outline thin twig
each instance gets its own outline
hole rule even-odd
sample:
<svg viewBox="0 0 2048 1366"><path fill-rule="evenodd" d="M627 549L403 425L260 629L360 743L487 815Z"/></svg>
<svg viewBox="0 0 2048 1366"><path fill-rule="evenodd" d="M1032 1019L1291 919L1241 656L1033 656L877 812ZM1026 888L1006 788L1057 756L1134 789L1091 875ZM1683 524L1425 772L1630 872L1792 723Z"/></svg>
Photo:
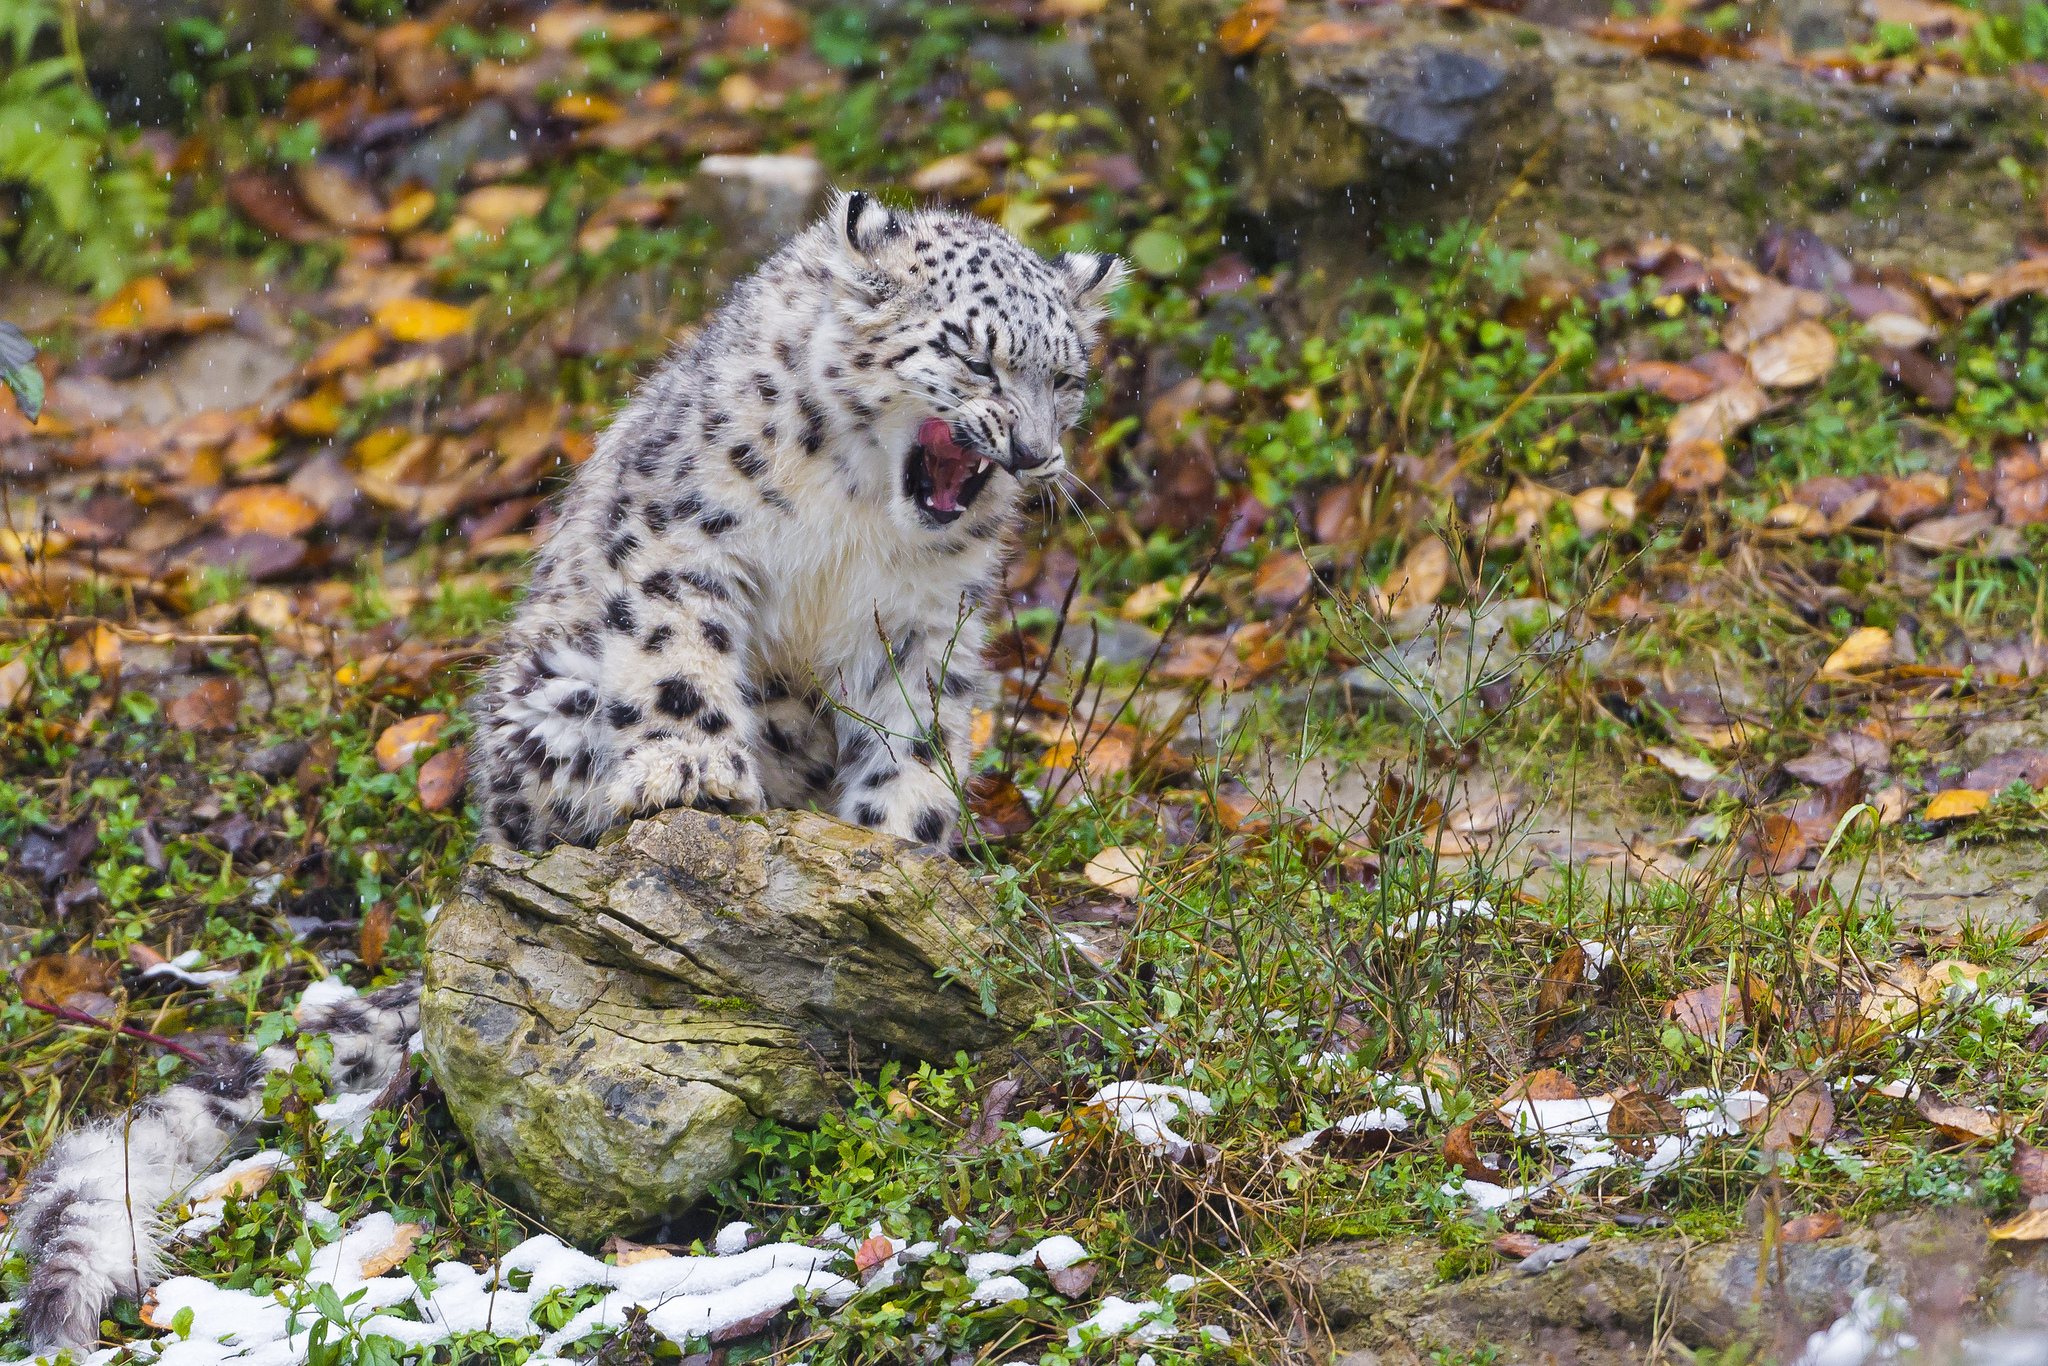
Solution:
<svg viewBox="0 0 2048 1366"><path fill-rule="evenodd" d="M46 1013L65 1021L118 1033L170 1051L195 1064L204 1064L207 1060L202 1054L169 1038L124 1024L110 1024L84 1012L68 1007L32 1001L24 997L20 998L23 1005L31 1009Z"/></svg>

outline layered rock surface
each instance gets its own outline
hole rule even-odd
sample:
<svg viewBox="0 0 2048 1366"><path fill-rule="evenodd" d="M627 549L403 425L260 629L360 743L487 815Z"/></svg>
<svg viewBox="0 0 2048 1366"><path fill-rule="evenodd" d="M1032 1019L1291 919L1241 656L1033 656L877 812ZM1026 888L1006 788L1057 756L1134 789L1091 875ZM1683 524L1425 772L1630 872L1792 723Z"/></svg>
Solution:
<svg viewBox="0 0 2048 1366"><path fill-rule="evenodd" d="M1191 154L1203 129L1226 141L1229 170L1254 214L1290 215L1303 253L1334 265L1394 224L1438 225L1501 211L1495 232L1507 245L1543 245L1567 236L1603 241L1661 231L1697 243L1748 243L1765 220L1795 220L1877 263L1954 273L2004 261L2026 219L2021 187L1998 166L2008 155L2024 162L2043 125L2042 99L2013 82L1934 71L1907 85L1831 81L1782 62L1717 58L1697 64L1650 58L1566 28L1470 10L1290 5L1274 35L1248 56L1230 57L1216 39L1232 0L1157 0L1105 9L1094 54L1103 85L1159 168ZM1501 204L1519 176L1526 190Z"/></svg>
<svg viewBox="0 0 2048 1366"><path fill-rule="evenodd" d="M430 931L421 1022L427 1058L482 1166L557 1232L583 1242L681 1212L738 1166L737 1132L764 1117L801 1125L819 1117L846 1066L872 1067L892 1057L941 1061L1008 1042L1021 1025L1019 993L980 966L994 945L986 897L956 864L911 851L903 842L811 813L777 812L749 820L676 810L634 823L621 838L597 850L561 847L539 858L486 847Z"/></svg>

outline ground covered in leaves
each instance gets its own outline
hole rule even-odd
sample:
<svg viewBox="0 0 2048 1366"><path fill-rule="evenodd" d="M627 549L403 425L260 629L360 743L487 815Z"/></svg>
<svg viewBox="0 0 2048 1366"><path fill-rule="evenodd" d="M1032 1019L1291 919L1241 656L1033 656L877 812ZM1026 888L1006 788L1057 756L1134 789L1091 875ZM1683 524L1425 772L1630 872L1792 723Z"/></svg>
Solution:
<svg viewBox="0 0 2048 1366"><path fill-rule="evenodd" d="M1976 1208L2016 1247L2048 1238L2048 1162L2035 1147L2048 1085L2048 714L2048 369L2040 260L1997 262L1962 280L1860 264L1793 224L1740 244L1614 238L1527 258L1472 225L1387 227L1376 277L1332 282L1251 257L1216 154L1149 170L1108 110L1063 76L1089 25L1086 3L796 11L766 0L715 12L449 0L443 6L309 2L289 44L235 54L202 22L177 34L183 113L137 137L76 127L99 205L157 197L155 236L107 245L49 185L13 170L14 256L98 297L11 276L0 353L16 398L0 410L0 942L15 973L0 1015L0 1187L14 1189L64 1126L115 1110L177 1076L184 1034L283 1039L309 985L367 988L417 969L423 931L468 851L462 698L550 525L546 500L662 348L835 182L971 206L1040 246L1120 250L1134 261L1063 498L1034 516L1011 569L960 856L984 872L1044 1002L1031 1065L1006 1076L972 1062L844 1078L845 1107L814 1132L763 1125L714 1206L603 1250L616 1268L773 1242L835 1249L848 1294L774 1307L713 1341L645 1314L563 1340L598 1295L588 1268L532 1263L504 1282L531 1318L420 1346L344 1299L382 1276L492 1267L540 1228L480 1183L427 1075L374 1116L325 1111L320 1047L276 1087L262 1175L196 1190L177 1269L212 1285L272 1296L319 1326L281 1360L570 1354L613 1361L1324 1361L1333 1343L1289 1258L1339 1238L1435 1237L1446 1281L1586 1238L1727 1237L1761 1206L1794 1242L1886 1209ZM1913 79L1921 64L1995 68L2043 37L1922 3L1840 62L1858 80ZM15 73L0 100L92 101L63 58L59 15L21 5ZM187 1340L195 1320L169 1305L121 1306L104 1328L110 1353ZM1673 53L1728 41L1673 14L1613 34L1699 33ZM353 1281L308 1270L351 1226ZM1415 1344L1441 1361L1485 1359L1483 1343ZM1258 0L1223 40L1257 50Z"/></svg>

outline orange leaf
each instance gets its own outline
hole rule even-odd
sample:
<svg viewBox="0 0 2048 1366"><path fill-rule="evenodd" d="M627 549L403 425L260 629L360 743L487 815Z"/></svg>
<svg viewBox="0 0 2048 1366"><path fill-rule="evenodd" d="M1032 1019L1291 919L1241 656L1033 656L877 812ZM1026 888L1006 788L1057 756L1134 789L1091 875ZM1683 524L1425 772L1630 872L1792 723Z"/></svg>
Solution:
<svg viewBox="0 0 2048 1366"><path fill-rule="evenodd" d="M367 326L342 335L321 348L304 366L302 373L309 377L323 377L362 368L371 362L384 343L384 338L376 328Z"/></svg>
<svg viewBox="0 0 2048 1366"><path fill-rule="evenodd" d="M1779 1238L1780 1243L1791 1245L1815 1241L1833 1236L1841 1231L1844 1225L1843 1217L1839 1213L1831 1211L1801 1216L1789 1221L1782 1227Z"/></svg>
<svg viewBox="0 0 2048 1366"><path fill-rule="evenodd" d="M389 905L380 902L363 916L359 932L359 955L366 970L374 973L381 963L391 930L393 917Z"/></svg>
<svg viewBox="0 0 2048 1366"><path fill-rule="evenodd" d="M432 756L422 764L418 775L417 786L422 807L429 811L440 811L449 807L459 795L467 781L468 767L466 747L457 746Z"/></svg>
<svg viewBox="0 0 2048 1366"><path fill-rule="evenodd" d="M1446 1133L1441 1153L1446 1163L1460 1168L1466 1178L1498 1186L1504 1184L1500 1174L1485 1165L1478 1154L1472 1135L1472 1124L1468 1122Z"/></svg>
<svg viewBox="0 0 2048 1366"><path fill-rule="evenodd" d="M1227 55L1242 56L1255 50L1267 40L1285 9L1284 0L1245 0L1219 27L1216 40Z"/></svg>
<svg viewBox="0 0 2048 1366"><path fill-rule="evenodd" d="M431 744L448 722L448 715L441 713L429 713L395 723L385 729L376 742L375 755L383 772L394 772L411 762L418 750Z"/></svg>
<svg viewBox="0 0 2048 1366"><path fill-rule="evenodd" d="M1968 789L1949 789L1938 794L1928 803L1923 816L1929 822L1955 819L1980 814L1988 808L1992 794L1987 791Z"/></svg>
<svg viewBox="0 0 2048 1366"><path fill-rule="evenodd" d="M118 969L112 963L82 955L50 955L32 960L21 972L17 980L18 988L23 999L45 1005L62 1005L72 995L80 993L105 993L119 982Z"/></svg>
<svg viewBox="0 0 2048 1366"><path fill-rule="evenodd" d="M284 486L271 484L247 486L230 490L215 502L211 515L229 535L260 533L282 538L299 535L319 522L319 510L304 497Z"/></svg>
<svg viewBox="0 0 2048 1366"><path fill-rule="evenodd" d="M1729 469L1724 450L1718 441L1699 439L1673 441L1660 464L1659 475L1675 490L1682 493L1697 493L1716 486L1726 478Z"/></svg>
<svg viewBox="0 0 2048 1366"><path fill-rule="evenodd" d="M1292 606L1309 592L1314 575L1307 560L1298 552L1281 552L1268 557L1260 566L1254 579L1253 598L1264 606L1284 609Z"/></svg>

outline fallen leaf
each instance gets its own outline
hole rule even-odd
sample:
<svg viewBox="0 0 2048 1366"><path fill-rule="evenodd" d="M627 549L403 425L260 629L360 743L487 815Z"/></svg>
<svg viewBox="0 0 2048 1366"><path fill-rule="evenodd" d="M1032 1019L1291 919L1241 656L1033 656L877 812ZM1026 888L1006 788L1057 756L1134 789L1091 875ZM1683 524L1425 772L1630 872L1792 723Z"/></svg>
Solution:
<svg viewBox="0 0 2048 1366"><path fill-rule="evenodd" d="M391 724L381 733L375 745L375 755L382 772L395 772L411 761L420 749L431 744L450 720L445 713L428 713Z"/></svg>
<svg viewBox="0 0 2048 1366"><path fill-rule="evenodd" d="M1852 633L1828 656L1821 669L1821 675L1839 677L1884 666L1891 661L1893 634L1890 630L1874 626L1860 628Z"/></svg>
<svg viewBox="0 0 2048 1366"><path fill-rule="evenodd" d="M1782 1244L1793 1245L1816 1241L1837 1235L1844 1227L1843 1217L1837 1212L1830 1211L1800 1216L1788 1221L1781 1227L1778 1240Z"/></svg>
<svg viewBox="0 0 2048 1366"><path fill-rule="evenodd" d="M262 1191L280 1171L289 1164L290 1159L274 1152L270 1154L258 1154L235 1165L240 1169L221 1173L217 1178L200 1180L186 1190L181 1197L184 1203L195 1204L213 1200L246 1200ZM267 1156L278 1160L264 1161L255 1160Z"/></svg>
<svg viewBox="0 0 2048 1366"><path fill-rule="evenodd" d="M1681 493L1698 493L1719 485L1729 473L1725 452L1719 442L1704 440L1684 440L1671 443L1659 466L1659 477L1674 490Z"/></svg>
<svg viewBox="0 0 2048 1366"><path fill-rule="evenodd" d="M1718 1043L1725 1034L1742 1025L1755 1023L1749 1017L1752 1009L1759 1017L1767 1011L1767 999L1759 986L1752 985L1751 1000L1745 1003L1739 990L1722 983L1713 983L1678 994L1665 1007L1663 1017L1676 1023L1681 1030L1703 1040Z"/></svg>
<svg viewBox="0 0 2048 1366"><path fill-rule="evenodd" d="M1578 1099L1581 1091L1572 1080L1560 1071L1546 1068L1525 1074L1510 1085L1494 1103L1494 1109L1516 1101L1540 1101Z"/></svg>
<svg viewBox="0 0 2048 1366"><path fill-rule="evenodd" d="M1269 38L1285 10L1285 0L1245 0L1218 26L1217 43L1229 56L1243 56L1255 50Z"/></svg>
<svg viewBox="0 0 2048 1366"><path fill-rule="evenodd" d="M1788 1092L1774 1097L1765 1112L1766 1119L1759 1138L1759 1144L1765 1151L1791 1151L1795 1146L1823 1143L1834 1125L1835 1107L1825 1082L1789 1072L1785 1079L1791 1083Z"/></svg>
<svg viewBox="0 0 2048 1366"><path fill-rule="evenodd" d="M393 299L376 309L372 320L378 330L395 340L403 342L432 342L467 333L474 327L476 319L474 310L423 298Z"/></svg>
<svg viewBox="0 0 2048 1366"><path fill-rule="evenodd" d="M1047 1278L1054 1290L1070 1300L1078 1300L1084 1297L1097 1279L1101 1268L1099 1263L1090 1261L1048 1271Z"/></svg>
<svg viewBox="0 0 2048 1366"><path fill-rule="evenodd" d="M315 242L328 234L327 230L310 216L293 188L279 177L244 171L230 177L226 189L228 200L248 218L269 233L295 243Z"/></svg>
<svg viewBox="0 0 2048 1366"><path fill-rule="evenodd" d="M1656 1149L1655 1139L1660 1136L1683 1133L1686 1127L1683 1118L1672 1101L1662 1096L1636 1090L1616 1097L1606 1119L1607 1132L1616 1137L1617 1146L1637 1157L1649 1157Z"/></svg>
<svg viewBox="0 0 2048 1366"><path fill-rule="evenodd" d="M0 714L8 711L29 692L30 672L27 661L19 656L4 664L0 664Z"/></svg>
<svg viewBox="0 0 2048 1366"><path fill-rule="evenodd" d="M228 535L259 533L282 538L296 536L310 529L320 521L319 511L305 498L282 485L262 484L230 489L215 502L210 515Z"/></svg>
<svg viewBox="0 0 2048 1366"><path fill-rule="evenodd" d="M1690 403L1706 397L1721 387L1716 378L1689 365L1659 361L1624 361L1615 367L1607 386L1611 389L1643 388L1675 403Z"/></svg>
<svg viewBox="0 0 2048 1366"><path fill-rule="evenodd" d="M1958 788L1937 793L1929 802L1923 813L1925 821L1935 822L1962 818L1980 814L1988 808L1993 794L1986 790Z"/></svg>
<svg viewBox="0 0 2048 1366"><path fill-rule="evenodd" d="M1910 349L1920 346L1935 335L1935 329L1928 321L1906 314L1894 312L1883 312L1863 320L1863 326L1874 338L1887 347Z"/></svg>
<svg viewBox="0 0 2048 1366"><path fill-rule="evenodd" d="M105 678L118 674L122 657L121 639L105 627L96 625L65 648L60 657L60 664L66 674L74 677L90 673Z"/></svg>
<svg viewBox="0 0 2048 1366"><path fill-rule="evenodd" d="M1552 961L1540 980L1536 1008L1539 1020L1547 1020L1563 1012L1568 1006L1572 996L1583 983L1586 958L1584 948L1575 941Z"/></svg>
<svg viewBox="0 0 2048 1366"><path fill-rule="evenodd" d="M1809 848L1809 841L1797 822L1786 816L1772 813L1749 825L1738 845L1738 851L1746 856L1745 869L1749 876L1777 876L1796 870L1804 860Z"/></svg>
<svg viewBox="0 0 2048 1366"><path fill-rule="evenodd" d="M1411 547L1382 587L1388 615L1397 616L1415 608L1434 603L1448 584L1451 562L1449 552L1442 540L1429 534Z"/></svg>
<svg viewBox="0 0 2048 1366"><path fill-rule="evenodd" d="M1705 398L1683 405L1673 415L1666 427L1667 441L1674 446L1690 440L1724 444L1764 412L1770 402L1761 387L1752 380L1746 379L1722 388Z"/></svg>
<svg viewBox="0 0 2048 1366"><path fill-rule="evenodd" d="M1447 1133L1444 1138L1441 1153L1444 1161L1461 1169L1466 1178L1498 1186L1504 1184L1501 1175L1483 1163L1477 1151L1472 1135L1472 1123L1468 1121Z"/></svg>
<svg viewBox="0 0 2048 1366"><path fill-rule="evenodd" d="M2010 1168L2024 1198L2031 1199L2048 1194L2048 1151L2020 1139L2015 1142Z"/></svg>
<svg viewBox="0 0 2048 1366"><path fill-rule="evenodd" d="M119 984L119 971L114 963L84 955L46 955L32 960L17 975L17 986L23 1000L46 1005L61 1006L73 996L81 994L107 994Z"/></svg>
<svg viewBox="0 0 2048 1366"><path fill-rule="evenodd" d="M374 326L364 326L341 335L320 348L306 363L301 373L310 378L321 378L359 369L369 364L385 343L385 336Z"/></svg>
<svg viewBox="0 0 2048 1366"><path fill-rule="evenodd" d="M366 1280L381 1276L403 1264L423 1231L422 1225L414 1223L397 1224L392 1231L392 1241L384 1247L362 1258L357 1275Z"/></svg>
<svg viewBox="0 0 2048 1366"><path fill-rule="evenodd" d="M1943 1135L1959 1142L1997 1142L2013 1124L2009 1118L1996 1112L1942 1101L1928 1091L1923 1091L1915 1103L1916 1112Z"/></svg>
<svg viewBox="0 0 2048 1366"><path fill-rule="evenodd" d="M457 746L433 755L422 764L418 774L417 789L422 807L428 811L442 811L452 805L462 791L468 776L467 747Z"/></svg>
<svg viewBox="0 0 2048 1366"><path fill-rule="evenodd" d="M2030 1210L2021 1213L2007 1222L1991 1227L1988 1231L1988 1237L1994 1240L2033 1242L2048 1240L2048 1209Z"/></svg>
<svg viewBox="0 0 2048 1366"><path fill-rule="evenodd" d="M1572 513L1582 535L1591 536L1628 526L1635 520L1637 505L1636 494L1625 488L1595 486L1582 491L1571 499Z"/></svg>
<svg viewBox="0 0 2048 1366"><path fill-rule="evenodd" d="M1935 409L1946 410L1953 406L1958 390L1952 369L1909 348L1883 347L1874 349L1872 357L1886 377L1904 386Z"/></svg>
<svg viewBox="0 0 2048 1366"><path fill-rule="evenodd" d="M1541 1245L1541 1239L1534 1233L1512 1232L1499 1235L1490 1246L1496 1255L1510 1260L1521 1261L1534 1254Z"/></svg>
<svg viewBox="0 0 2048 1366"><path fill-rule="evenodd" d="M1824 377L1836 364L1839 350L1832 334L1825 324L1813 319L1800 319L1749 347L1747 358L1752 372L1759 383L1775 388L1798 388L1807 386Z"/></svg>
<svg viewBox="0 0 2048 1366"><path fill-rule="evenodd" d="M363 915L360 925L358 939L358 953L366 970L373 974L381 964L393 924L393 914L389 904L380 902Z"/></svg>
<svg viewBox="0 0 2048 1366"><path fill-rule="evenodd" d="M855 1248L854 1257L856 1269L861 1272L866 1272L888 1260L894 1253L894 1243L887 1237L878 1235L864 1240Z"/></svg>
<svg viewBox="0 0 2048 1366"><path fill-rule="evenodd" d="M186 732L221 733L234 730L241 697L241 687L235 679L217 677L206 679L170 704L165 714L176 728Z"/></svg>
<svg viewBox="0 0 2048 1366"><path fill-rule="evenodd" d="M1902 478L1887 478L1880 484L1875 519L1878 525L1894 531L1901 531L1947 508L1951 495L1950 481L1942 475L1922 472Z"/></svg>
<svg viewBox="0 0 2048 1366"><path fill-rule="evenodd" d="M546 188L533 186L492 185L471 191L462 198L459 205L460 214L486 231L494 233L519 220L534 217L546 207L550 193Z"/></svg>
<svg viewBox="0 0 2048 1366"><path fill-rule="evenodd" d="M1088 861L1084 869L1084 875L1090 883L1113 895L1134 899L1139 895L1149 862L1148 852L1139 846L1111 846L1101 851Z"/></svg>
<svg viewBox="0 0 2048 1366"><path fill-rule="evenodd" d="M1672 747L1662 746L1645 746L1643 754L1658 766L1678 777L1700 782L1709 782L1721 775L1719 768L1710 761Z"/></svg>
<svg viewBox="0 0 2048 1366"><path fill-rule="evenodd" d="M1260 566L1254 578L1253 593L1254 600L1265 606L1276 609L1288 609L1307 595L1313 581L1313 572L1306 558L1299 553L1289 551L1270 555Z"/></svg>
<svg viewBox="0 0 2048 1366"><path fill-rule="evenodd" d="M1001 773L980 773L972 776L968 783L968 807L975 819L977 830L986 838L1001 838L1025 833L1034 825L1035 815L1013 778Z"/></svg>
<svg viewBox="0 0 2048 1366"><path fill-rule="evenodd" d="M375 232L383 226L385 214L382 202L370 186L338 163L317 158L297 166L292 173L296 186L303 200L322 218L334 226L352 232Z"/></svg>
<svg viewBox="0 0 2048 1366"><path fill-rule="evenodd" d="M909 187L920 194L943 196L963 200L977 197L986 191L991 183L989 172L969 154L956 154L937 158L918 169L908 179Z"/></svg>

